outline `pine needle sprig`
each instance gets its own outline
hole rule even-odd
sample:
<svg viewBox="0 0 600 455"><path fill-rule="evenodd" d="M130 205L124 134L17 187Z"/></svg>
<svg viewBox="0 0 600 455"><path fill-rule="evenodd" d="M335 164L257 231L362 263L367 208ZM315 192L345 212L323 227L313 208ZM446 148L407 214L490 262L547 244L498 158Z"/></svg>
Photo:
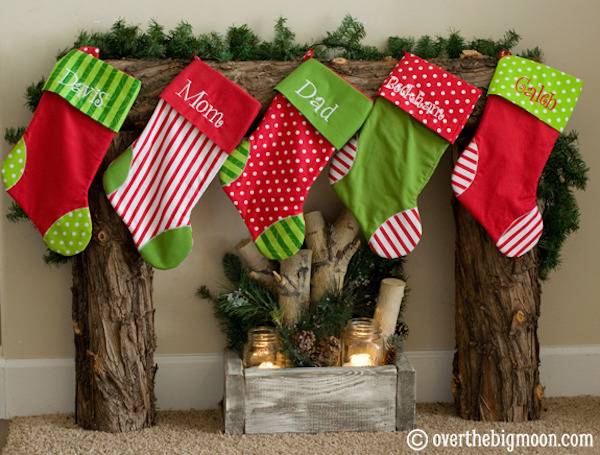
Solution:
<svg viewBox="0 0 600 455"><path fill-rule="evenodd" d="M6 217L10 222L15 223L22 221L29 220L28 216L22 208L15 202L11 202L11 203L6 214Z"/></svg>
<svg viewBox="0 0 600 455"><path fill-rule="evenodd" d="M541 279L547 279L551 271L559 266L561 259L560 252L568 236L579 229L580 217L580 212L573 190L585 190L587 183L589 170L580 153L578 143L578 135L576 131L572 131L559 137L547 162L541 177L538 188L538 198L542 206L542 213L544 225L544 230L536 249L538 257L538 272Z"/></svg>
<svg viewBox="0 0 600 455"><path fill-rule="evenodd" d="M43 87L45 83L45 78L43 78L37 82L31 84L26 88L25 97L25 106L32 112L34 112L41 98L43 91Z"/></svg>
<svg viewBox="0 0 600 455"><path fill-rule="evenodd" d="M26 128L24 127L10 127L5 129L4 135L4 139L9 145L14 145L20 140L24 133Z"/></svg>

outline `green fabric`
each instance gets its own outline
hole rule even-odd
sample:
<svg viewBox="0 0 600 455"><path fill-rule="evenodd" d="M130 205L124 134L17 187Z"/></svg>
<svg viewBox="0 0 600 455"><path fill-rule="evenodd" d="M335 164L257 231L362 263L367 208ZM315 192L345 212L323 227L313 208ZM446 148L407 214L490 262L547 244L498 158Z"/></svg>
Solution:
<svg viewBox="0 0 600 455"><path fill-rule="evenodd" d="M154 267L160 269L169 269L174 268L180 264L189 254L193 247L192 230L190 226L183 226L173 229L167 230L156 236L142 247L139 251L143 259Z"/></svg>
<svg viewBox="0 0 600 455"><path fill-rule="evenodd" d="M21 178L25 169L26 161L26 146L23 136L5 158L1 170L3 183L6 189L8 190L14 186Z"/></svg>
<svg viewBox="0 0 600 455"><path fill-rule="evenodd" d="M342 147L358 130L365 120L372 107L372 101L366 96L328 68L316 60L311 58L302 64L274 88L283 94L310 122L316 129L338 149Z"/></svg>
<svg viewBox="0 0 600 455"><path fill-rule="evenodd" d="M304 241L305 226L303 214L286 217L276 222L263 231L255 241L258 250L266 257L273 260L284 259L294 255L300 250Z"/></svg>
<svg viewBox="0 0 600 455"><path fill-rule="evenodd" d="M242 173L249 155L249 140L244 140L240 145L233 150L221 167L219 174L219 178L222 185L225 186L238 178Z"/></svg>
<svg viewBox="0 0 600 455"><path fill-rule="evenodd" d="M91 238L92 230L92 222L89 208L85 207L67 213L54 222L44 235L43 239L49 249L64 256L71 256L79 253L85 249Z"/></svg>
<svg viewBox="0 0 600 455"><path fill-rule="evenodd" d="M418 122L384 98L379 97L361 131L358 141L356 158L351 169L347 175L332 186L343 202L353 213L358 221L367 239L393 214L416 207L418 197L431 176L448 145L447 141Z"/></svg>
<svg viewBox="0 0 600 455"><path fill-rule="evenodd" d="M77 50L72 50L58 61L43 89L53 92L61 96L73 106L79 110L113 131L118 132L136 98L141 86L140 81L118 70L112 66L84 52Z"/></svg>
<svg viewBox="0 0 600 455"><path fill-rule="evenodd" d="M128 149L111 162L103 176L103 186L106 194L108 195L112 193L124 183L128 175L133 153L132 154L131 146Z"/></svg>
<svg viewBox="0 0 600 455"><path fill-rule="evenodd" d="M581 80L556 69L531 60L515 56L507 56L500 60L488 90L488 94L494 94L504 98L527 111L561 133L571 116L584 84Z"/></svg>

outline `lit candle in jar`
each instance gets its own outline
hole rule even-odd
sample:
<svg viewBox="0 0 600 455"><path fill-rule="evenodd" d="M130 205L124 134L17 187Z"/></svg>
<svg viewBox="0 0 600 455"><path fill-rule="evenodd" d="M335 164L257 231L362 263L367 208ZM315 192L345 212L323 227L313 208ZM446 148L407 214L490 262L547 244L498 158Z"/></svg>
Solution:
<svg viewBox="0 0 600 455"><path fill-rule="evenodd" d="M354 366L358 367L365 366L373 366L374 364L372 360L371 355L367 353L361 354L354 354L350 356L350 361L343 365L346 366Z"/></svg>
<svg viewBox="0 0 600 455"><path fill-rule="evenodd" d="M266 369L267 369L280 368L272 362L268 361L266 361L261 363L260 363L257 368Z"/></svg>

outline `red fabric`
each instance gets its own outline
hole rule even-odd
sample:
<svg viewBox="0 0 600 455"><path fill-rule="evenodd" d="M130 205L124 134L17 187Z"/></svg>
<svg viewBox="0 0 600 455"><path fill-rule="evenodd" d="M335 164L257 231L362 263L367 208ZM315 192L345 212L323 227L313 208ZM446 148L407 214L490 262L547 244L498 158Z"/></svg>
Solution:
<svg viewBox="0 0 600 455"><path fill-rule="evenodd" d="M305 198L311 186L329 160L335 149L282 94L277 94L257 129L250 137L249 155L242 175L224 188L243 218L254 240L270 225L283 218L302 213Z"/></svg>
<svg viewBox="0 0 600 455"><path fill-rule="evenodd" d="M377 94L384 97L406 112L418 121L453 144L464 126L481 94L481 90L458 77L429 62L409 53L405 54L388 76Z"/></svg>
<svg viewBox="0 0 600 455"><path fill-rule="evenodd" d="M546 162L559 135L557 131L527 112L501 97L490 95L487 99L483 116L473 141L477 146L479 156L476 175L471 185L459 197L460 201L486 229L494 241L498 240L503 233L515 220L535 207L538 182Z"/></svg>
<svg viewBox="0 0 600 455"><path fill-rule="evenodd" d="M223 150L229 153L237 146L260 110L261 106L259 102L239 86L196 57L193 62L184 69L164 90L160 96L164 100L205 134Z"/></svg>
<svg viewBox="0 0 600 455"><path fill-rule="evenodd" d="M8 192L25 212L43 235L53 222L69 211L88 206L88 189L107 150L115 133L79 111L59 96L51 92L44 92L30 124L24 135L26 146L26 165L22 177Z"/></svg>
<svg viewBox="0 0 600 455"><path fill-rule="evenodd" d="M100 49L94 46L82 46L77 49L88 54L96 58L100 58Z"/></svg>

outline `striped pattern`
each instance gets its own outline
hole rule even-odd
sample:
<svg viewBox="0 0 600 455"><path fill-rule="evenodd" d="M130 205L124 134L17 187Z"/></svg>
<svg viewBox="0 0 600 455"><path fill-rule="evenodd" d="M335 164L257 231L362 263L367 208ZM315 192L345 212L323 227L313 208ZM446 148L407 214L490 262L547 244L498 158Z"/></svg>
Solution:
<svg viewBox="0 0 600 455"><path fill-rule="evenodd" d="M422 233L422 227L418 209L417 207L397 213L389 218L374 232L369 241L369 245L374 252L381 257L391 259L405 256L413 250L421 239Z"/></svg>
<svg viewBox="0 0 600 455"><path fill-rule="evenodd" d="M496 244L502 254L508 257L519 257L525 254L533 248L538 242L541 236L543 229L543 221L541 213L536 205L535 207L525 214L516 219L502 235Z"/></svg>
<svg viewBox="0 0 600 455"><path fill-rule="evenodd" d="M58 61L43 89L54 92L63 98L79 110L113 131L118 132L136 98L141 86L140 81L118 70L112 66L80 50L73 50ZM73 83L81 84L75 91Z"/></svg>
<svg viewBox="0 0 600 455"><path fill-rule="evenodd" d="M245 139L239 146L234 149L223 164L219 173L219 177L222 185L225 186L237 179L242 173L249 155L249 142Z"/></svg>
<svg viewBox="0 0 600 455"><path fill-rule="evenodd" d="M128 227L138 248L142 248L152 238L165 231L190 224L190 212L218 171L228 155L182 116L161 99L143 133L132 145L133 156L127 178L123 184L108 196L111 203Z"/></svg>
<svg viewBox="0 0 600 455"><path fill-rule="evenodd" d="M265 229L255 241L257 247L262 254L268 258L274 260L283 259L291 256L298 252L302 246L304 239L305 225L303 215L294 215L280 220Z"/></svg>
<svg viewBox="0 0 600 455"><path fill-rule="evenodd" d="M452 189L456 196L460 196L464 191L468 189L475 179L477 173L479 153L477 145L473 140L467 147L460 156L457 161L454 168L451 179Z"/></svg>
<svg viewBox="0 0 600 455"><path fill-rule="evenodd" d="M352 139L347 143L336 153L331 161L329 172L329 183L333 184L345 177L350 171L356 158L357 150L357 143L356 139Z"/></svg>

